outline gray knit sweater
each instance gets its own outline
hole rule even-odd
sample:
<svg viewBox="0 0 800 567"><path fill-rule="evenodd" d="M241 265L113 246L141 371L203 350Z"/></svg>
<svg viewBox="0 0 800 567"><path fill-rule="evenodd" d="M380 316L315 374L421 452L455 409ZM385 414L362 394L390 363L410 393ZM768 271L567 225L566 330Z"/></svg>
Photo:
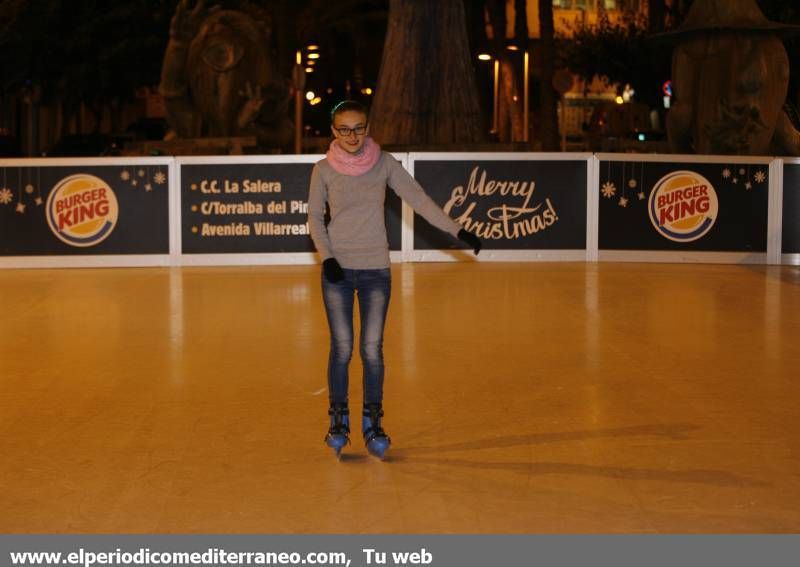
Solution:
<svg viewBox="0 0 800 567"><path fill-rule="evenodd" d="M421 216L437 228L456 236L461 226L447 216L397 160L383 151L375 166L365 174L358 176L347 176L334 170L326 158L314 165L311 178L308 205L308 214L311 236L322 260L334 257L344 269L373 269L390 267L389 250L384 217L384 205L386 186L390 187ZM331 220L327 228L324 223L325 203L329 203Z"/></svg>

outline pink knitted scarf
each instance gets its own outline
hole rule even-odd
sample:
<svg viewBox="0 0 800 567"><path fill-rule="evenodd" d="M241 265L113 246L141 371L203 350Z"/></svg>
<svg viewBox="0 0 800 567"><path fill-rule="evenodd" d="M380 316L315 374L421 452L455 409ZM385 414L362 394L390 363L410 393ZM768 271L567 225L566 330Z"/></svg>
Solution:
<svg viewBox="0 0 800 567"><path fill-rule="evenodd" d="M349 153L339 145L337 140L333 140L326 155L328 161L335 171L350 176L359 176L369 171L377 162L380 157L381 153L380 147L371 137L367 137L360 151L356 153Z"/></svg>

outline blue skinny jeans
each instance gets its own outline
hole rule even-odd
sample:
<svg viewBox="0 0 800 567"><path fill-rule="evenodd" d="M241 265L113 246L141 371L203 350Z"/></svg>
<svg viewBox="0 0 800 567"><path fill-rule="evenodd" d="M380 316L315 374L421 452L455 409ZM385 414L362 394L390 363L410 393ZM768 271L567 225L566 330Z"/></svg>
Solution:
<svg viewBox="0 0 800 567"><path fill-rule="evenodd" d="M331 339L328 372L329 399L331 403L347 403L349 378L348 370L353 348L353 316L354 296L358 297L361 328L359 345L363 368L363 381L364 403L381 403L383 396L384 368L383 353L383 333L389 303L391 287L391 269L345 269L343 281L331 283L322 274L322 290Z"/></svg>

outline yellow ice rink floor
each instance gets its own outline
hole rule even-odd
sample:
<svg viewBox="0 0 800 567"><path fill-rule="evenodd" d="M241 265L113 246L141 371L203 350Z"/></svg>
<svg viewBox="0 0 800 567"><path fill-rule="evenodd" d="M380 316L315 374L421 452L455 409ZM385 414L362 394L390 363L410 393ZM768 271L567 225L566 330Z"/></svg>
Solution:
<svg viewBox="0 0 800 567"><path fill-rule="evenodd" d="M0 533L619 533L798 532L800 524L800 271L795 267L642 264L472 263L394 265L393 294L386 330L385 428L394 441L387 461L368 457L357 430L341 461L322 443L328 421L326 381L328 334L321 297L318 266L148 269L0 270ZM357 352L351 367L351 408L361 405L361 370Z"/></svg>

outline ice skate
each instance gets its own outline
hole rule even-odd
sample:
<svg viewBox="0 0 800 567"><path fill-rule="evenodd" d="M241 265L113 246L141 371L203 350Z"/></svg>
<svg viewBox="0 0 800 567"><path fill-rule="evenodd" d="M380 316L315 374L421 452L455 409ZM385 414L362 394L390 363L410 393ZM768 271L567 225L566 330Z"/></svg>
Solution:
<svg viewBox="0 0 800 567"><path fill-rule="evenodd" d="M350 443L349 435L350 431L349 422L349 410L346 404L337 403L339 404L332 404L328 412L330 419L330 427L325 438L325 443L335 451L337 457L339 457L344 446Z"/></svg>
<svg viewBox="0 0 800 567"><path fill-rule="evenodd" d="M383 415L383 411L380 404L366 404L364 408L362 420L362 428L365 444L369 453L382 460L391 443L390 439L381 426L381 419Z"/></svg>

